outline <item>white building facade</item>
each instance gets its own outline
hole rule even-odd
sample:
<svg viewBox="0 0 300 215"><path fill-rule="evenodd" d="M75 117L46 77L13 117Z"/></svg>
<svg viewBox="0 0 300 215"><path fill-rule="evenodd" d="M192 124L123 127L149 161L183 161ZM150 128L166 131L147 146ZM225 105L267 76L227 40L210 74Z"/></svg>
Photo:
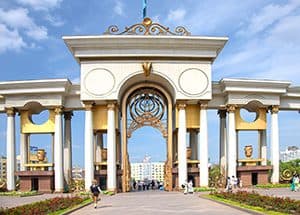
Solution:
<svg viewBox="0 0 300 215"><path fill-rule="evenodd" d="M295 147L289 147L284 151L280 151L280 159L282 162L286 162L298 159L300 159L300 150L299 148L294 146Z"/></svg>
<svg viewBox="0 0 300 215"><path fill-rule="evenodd" d="M149 181L153 180L161 182L165 181L164 180L164 171L165 163L163 162L154 162L148 161L150 162L131 163L130 165L131 169L131 179L137 181Z"/></svg>
<svg viewBox="0 0 300 215"><path fill-rule="evenodd" d="M72 170L72 140L71 130L73 111L85 111L84 134L84 170L85 184L87 191L94 178L105 183L107 190L130 192L130 165L128 151L128 139L135 130L143 126L151 126L160 130L166 141L167 154L164 166L164 186L166 190L180 189L181 185L191 178L196 186L208 186L208 110L215 110L220 120L220 133L219 142L221 170L225 176L241 176L244 183L266 183L268 171L272 170L272 183L279 183L279 137L278 114L281 110L300 111L300 87L291 86L291 81L240 79L225 78L218 81L212 81L212 64L227 42L228 37L211 37L193 36L183 27L176 28L174 32L157 23L153 23L150 18L145 18L142 23L134 25L120 32L113 25L103 35L89 36L64 36L63 40L80 66L80 84L74 84L67 79L59 79L0 82L0 112L7 115L7 190L15 190L16 142L15 136L18 131L21 135L20 141L21 171L16 172L21 181L21 189L30 189L28 179L32 174L35 178L42 177L47 178L50 186L42 188L63 192L64 183L70 181ZM31 135L42 133L52 135L53 163L43 163L31 164L27 158ZM258 131L259 157L254 159L250 156L246 159L241 159L238 153L238 132L243 131ZM33 114L38 114L44 110L49 110L49 119L42 125L34 124L30 119ZM241 108L257 114L254 122L247 122L240 117ZM270 151L267 151L267 115L271 115L270 128ZM15 117L20 117L20 130L16 129ZM267 165L267 154L271 154L271 165ZM107 135L106 142L107 148L104 148L103 135ZM186 134L190 135L188 145ZM41 188L46 183L42 183L37 187Z"/></svg>

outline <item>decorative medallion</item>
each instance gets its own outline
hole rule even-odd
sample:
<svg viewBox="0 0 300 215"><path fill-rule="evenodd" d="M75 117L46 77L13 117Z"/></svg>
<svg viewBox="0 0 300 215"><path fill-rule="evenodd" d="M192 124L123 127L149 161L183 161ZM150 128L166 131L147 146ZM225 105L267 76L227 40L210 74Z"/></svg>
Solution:
<svg viewBox="0 0 300 215"><path fill-rule="evenodd" d="M197 96L201 94L208 88L209 80L207 76L202 70L195 68L189 68L182 72L179 78L179 86L184 93L188 95L195 96Z"/></svg>
<svg viewBox="0 0 300 215"><path fill-rule="evenodd" d="M151 19L147 17L145 17L142 23L135 24L129 27L125 27L125 29L123 32L119 32L119 28L115 25L113 25L109 26L107 30L103 33L106 35L166 35L185 36L190 36L190 32L187 31L184 27L180 26L176 27L174 32L171 32L169 28L161 25L158 23L153 23Z"/></svg>
<svg viewBox="0 0 300 215"><path fill-rule="evenodd" d="M127 136L130 137L133 132L139 128L145 126L151 126L160 130L165 138L167 135L167 127L166 112L167 106L164 97L157 91L151 88L144 88L134 92L130 97L128 101L128 105L127 106L129 115L128 119L128 123Z"/></svg>
<svg viewBox="0 0 300 215"><path fill-rule="evenodd" d="M85 89L91 94L97 96L103 96L109 93L114 88L115 84L115 78L113 74L108 70L103 68L98 68L90 71L85 75L83 84Z"/></svg>

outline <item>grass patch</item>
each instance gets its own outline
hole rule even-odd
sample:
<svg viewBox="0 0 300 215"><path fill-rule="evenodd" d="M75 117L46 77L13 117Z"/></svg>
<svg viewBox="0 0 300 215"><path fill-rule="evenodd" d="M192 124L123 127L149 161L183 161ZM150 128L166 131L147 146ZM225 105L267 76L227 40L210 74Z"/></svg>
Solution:
<svg viewBox="0 0 300 215"><path fill-rule="evenodd" d="M68 208L56 211L48 214L49 215L61 215L72 212L73 211L77 209L88 205L93 202L93 200L89 198L89 199L84 200L83 202L78 205L77 205L73 207Z"/></svg>
<svg viewBox="0 0 300 215"><path fill-rule="evenodd" d="M205 187L195 187L194 190L194 192L209 192L207 191L212 192L217 190L215 188Z"/></svg>
<svg viewBox="0 0 300 215"><path fill-rule="evenodd" d="M23 197L32 196L39 195L42 194L37 191L28 191L24 192L18 191L12 191L10 192L0 192L0 196L10 196Z"/></svg>
<svg viewBox="0 0 300 215"><path fill-rule="evenodd" d="M290 186L290 184L261 184L259 185L255 185L256 188L265 188L263 189L268 188L289 188Z"/></svg>
<svg viewBox="0 0 300 215"><path fill-rule="evenodd" d="M226 199L222 198L212 195L205 195L205 198L211 199L217 201L222 202L229 205L229 206L232 205L237 207L246 209L258 212L263 214L272 215L288 215L288 213L284 213L268 210L265 209L260 207L254 206L250 206L246 204L240 203L236 201Z"/></svg>

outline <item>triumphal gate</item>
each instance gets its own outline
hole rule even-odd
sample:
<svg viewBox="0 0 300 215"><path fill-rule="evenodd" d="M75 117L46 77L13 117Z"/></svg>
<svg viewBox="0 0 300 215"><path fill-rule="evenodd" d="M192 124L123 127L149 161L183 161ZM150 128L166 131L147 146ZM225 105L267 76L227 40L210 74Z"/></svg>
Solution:
<svg viewBox="0 0 300 215"><path fill-rule="evenodd" d="M165 190L177 189L189 179L193 179L196 186L209 186L208 145L208 123L207 110L214 110L219 114L220 124L219 150L220 154L220 167L224 177L231 176L240 177L245 185L268 182L268 171L272 171L271 183L279 183L279 145L278 112L282 110L300 110L300 87L290 87L290 82L282 81L239 79L223 79L216 82L212 81L212 65L229 38L224 37L211 37L191 36L190 32L183 27L178 27L173 31L157 23L153 23L151 19L145 18L142 23L133 25L123 31L112 25L103 35L91 36L64 36L63 40L80 66L80 84L73 84L67 79L0 82L0 110L7 114L7 190L15 190L15 177L20 177L20 190L29 190L36 185L40 191L52 191L61 192L71 179L72 159L72 151L71 124L73 111L85 111L84 136L84 154L85 188L89 189L91 182L94 178L105 184L106 189L114 191L125 192L130 191L130 165L128 151L128 140L134 131L144 126L151 126L159 130L166 141ZM53 158L52 163L45 161L43 151L39 152L38 162L32 163L29 158L30 136L38 133L52 135ZM238 133L242 131L257 131L259 136L257 143L258 156L254 158L252 154L253 148L251 144L245 147L245 156L239 154ZM20 171L16 171L15 138L16 131L21 133L20 145L21 165ZM49 118L44 124L34 124L30 118L44 110L49 110ZM271 115L270 155L271 164L267 163L267 114ZM253 122L245 121L240 114L242 108L257 115ZM16 112L20 115L20 130L15 129ZM105 145L103 135L107 136Z"/></svg>

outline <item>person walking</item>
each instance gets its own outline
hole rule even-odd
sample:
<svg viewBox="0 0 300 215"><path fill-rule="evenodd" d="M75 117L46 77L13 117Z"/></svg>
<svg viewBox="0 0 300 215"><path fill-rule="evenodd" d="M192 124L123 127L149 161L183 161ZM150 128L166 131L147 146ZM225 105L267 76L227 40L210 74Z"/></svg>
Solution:
<svg viewBox="0 0 300 215"><path fill-rule="evenodd" d="M293 175L292 180L291 178L291 183L290 187L291 191L296 191L295 184L296 179L296 175Z"/></svg>
<svg viewBox="0 0 300 215"><path fill-rule="evenodd" d="M191 194L193 194L194 193L193 184L192 180L190 180L187 185L188 189L188 193Z"/></svg>
<svg viewBox="0 0 300 215"><path fill-rule="evenodd" d="M299 189L299 175L296 175L295 178L294 182L295 186L295 191L298 191Z"/></svg>
<svg viewBox="0 0 300 215"><path fill-rule="evenodd" d="M100 188L101 187L97 184L97 180L94 179L92 182L92 185L90 186L90 190L92 194L94 205L95 210L97 207L97 203L99 195L102 191Z"/></svg>
<svg viewBox="0 0 300 215"><path fill-rule="evenodd" d="M226 187L226 191L229 192L233 191L232 190L232 185L230 177L227 177Z"/></svg>

